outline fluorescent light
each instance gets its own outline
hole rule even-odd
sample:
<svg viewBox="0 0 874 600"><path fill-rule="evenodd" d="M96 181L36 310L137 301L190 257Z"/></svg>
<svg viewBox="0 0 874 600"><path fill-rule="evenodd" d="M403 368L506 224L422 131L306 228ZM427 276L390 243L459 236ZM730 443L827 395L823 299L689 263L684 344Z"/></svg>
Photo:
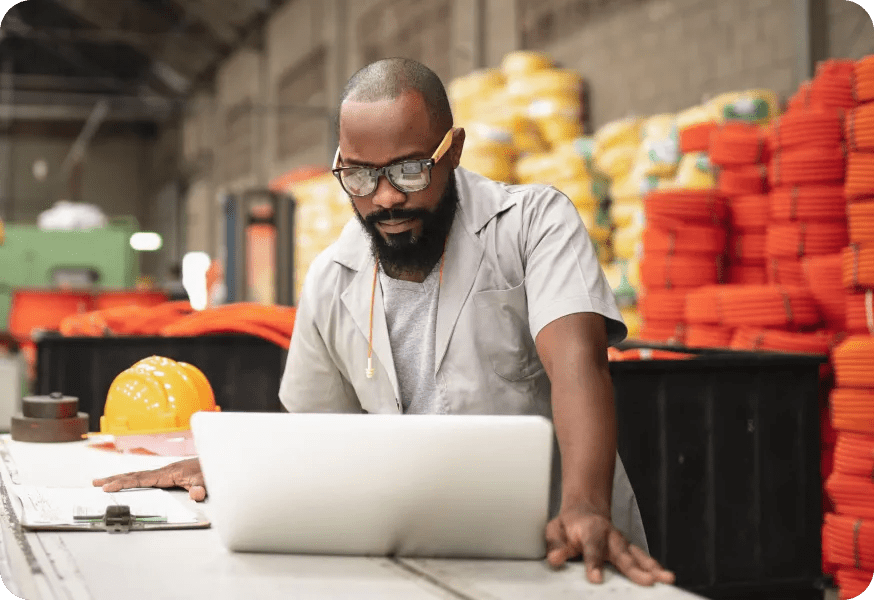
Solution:
<svg viewBox="0 0 874 600"><path fill-rule="evenodd" d="M193 309L198 310L204 310L207 306L208 294L207 287L206 274L211 262L209 256L203 252L191 252L184 255L182 261L182 279L183 285L189 297L189 301Z"/></svg>
<svg viewBox="0 0 874 600"><path fill-rule="evenodd" d="M155 251L161 248L162 244L162 238L158 233L150 232L137 232L132 235L130 239L130 244L133 249L137 251Z"/></svg>

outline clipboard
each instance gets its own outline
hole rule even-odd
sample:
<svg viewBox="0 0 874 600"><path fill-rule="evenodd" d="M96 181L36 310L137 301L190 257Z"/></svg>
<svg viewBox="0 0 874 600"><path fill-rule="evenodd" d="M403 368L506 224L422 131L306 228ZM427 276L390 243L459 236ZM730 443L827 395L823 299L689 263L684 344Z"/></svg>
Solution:
<svg viewBox="0 0 874 600"><path fill-rule="evenodd" d="M103 515L74 515L75 523L29 523L23 520L19 522L22 528L31 531L104 531L108 533L127 533L138 530L163 530L208 528L212 525L209 520L199 517L196 522L168 522L166 518L156 515L133 515L127 505L108 505Z"/></svg>

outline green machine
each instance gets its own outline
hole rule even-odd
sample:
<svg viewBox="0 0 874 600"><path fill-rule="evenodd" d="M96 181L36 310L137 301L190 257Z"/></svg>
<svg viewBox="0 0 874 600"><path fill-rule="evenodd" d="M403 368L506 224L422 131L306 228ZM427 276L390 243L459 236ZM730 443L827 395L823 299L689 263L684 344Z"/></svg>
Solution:
<svg viewBox="0 0 874 600"><path fill-rule="evenodd" d="M78 231L45 231L33 225L5 224L5 239L0 248L0 331L8 330L8 320L13 290L20 288L54 289L65 285L73 288L94 287L113 289L133 289L139 274L138 254L130 246L131 235L139 230L137 221L133 218L111 219L108 227Z"/></svg>

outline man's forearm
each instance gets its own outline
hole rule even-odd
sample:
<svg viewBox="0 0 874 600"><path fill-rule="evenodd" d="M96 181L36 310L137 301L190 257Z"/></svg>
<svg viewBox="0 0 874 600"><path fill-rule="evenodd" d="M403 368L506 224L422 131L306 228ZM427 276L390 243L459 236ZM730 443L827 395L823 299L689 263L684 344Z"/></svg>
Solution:
<svg viewBox="0 0 874 600"><path fill-rule="evenodd" d="M612 383L608 367L585 361L576 361L576 365L582 364L586 367L558 371L563 374L552 383L552 396L553 418L562 459L562 507L580 506L610 517L613 478L616 452L616 423Z"/></svg>

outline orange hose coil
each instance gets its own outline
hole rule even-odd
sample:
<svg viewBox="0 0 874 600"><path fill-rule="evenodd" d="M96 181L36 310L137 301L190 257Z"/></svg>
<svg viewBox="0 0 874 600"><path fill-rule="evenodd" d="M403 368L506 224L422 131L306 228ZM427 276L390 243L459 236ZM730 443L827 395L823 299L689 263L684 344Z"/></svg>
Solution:
<svg viewBox="0 0 874 600"><path fill-rule="evenodd" d="M862 518L868 515L842 515L829 513L825 515L823 531L823 552L829 562L838 565L868 570L874 570L874 521ZM836 476L839 480L838 485L847 485L848 481L846 477L834 473L829 481ZM852 483L854 478L850 478L848 483Z"/></svg>
<svg viewBox="0 0 874 600"><path fill-rule="evenodd" d="M854 65L853 90L853 96L857 103L862 103L874 100L874 55L869 55L857 61Z"/></svg>
<svg viewBox="0 0 874 600"><path fill-rule="evenodd" d="M851 294L849 293L845 295L846 304L845 317L846 331L849 333L863 333L874 336L874 290L869 289L863 293Z"/></svg>
<svg viewBox="0 0 874 600"><path fill-rule="evenodd" d="M830 354L835 336L826 332L801 333L767 329L761 329L744 327L736 330L730 344L730 348L741 350L763 350L796 353Z"/></svg>
<svg viewBox="0 0 874 600"><path fill-rule="evenodd" d="M691 348L728 348L734 332L733 328L697 324L687 326L685 345Z"/></svg>
<svg viewBox="0 0 874 600"><path fill-rule="evenodd" d="M854 152L859 151L870 152L874 151L874 104L863 104L848 112L845 120L844 131L848 149Z"/></svg>
<svg viewBox="0 0 874 600"><path fill-rule="evenodd" d="M682 322L684 317L686 298L689 288L671 289L645 289L638 300L638 309L643 321L664 322Z"/></svg>
<svg viewBox="0 0 874 600"><path fill-rule="evenodd" d="M670 190L654 190L649 192L644 200L644 210L647 223L654 226L665 225L671 226L678 220L688 224L700 224L723 225L727 218L727 202L724 196L712 190L693 190L674 189Z"/></svg>
<svg viewBox="0 0 874 600"><path fill-rule="evenodd" d="M768 257L801 258L805 256L833 254L841 251L848 243L847 227L845 221L829 223L813 221L771 225L767 231L766 252Z"/></svg>
<svg viewBox="0 0 874 600"><path fill-rule="evenodd" d="M874 153L854 152L850 152L847 159L846 174L846 180L844 184L845 198L852 202L865 198L874 197Z"/></svg>
<svg viewBox="0 0 874 600"><path fill-rule="evenodd" d="M674 255L644 254L639 266L640 280L645 288L686 288L718 283L722 280L723 269L722 256Z"/></svg>
<svg viewBox="0 0 874 600"><path fill-rule="evenodd" d="M846 433L855 433L869 435L874 435L874 389L854 388L846 388L838 387L831 390L829 399L830 419L834 429Z"/></svg>
<svg viewBox="0 0 874 600"><path fill-rule="evenodd" d="M856 477L847 475L834 471L827 479L825 488L835 507L837 513L843 515L850 515L854 518L874 519L874 481L869 477ZM833 561L837 564L845 564L846 555L839 556L832 555Z"/></svg>
<svg viewBox="0 0 874 600"><path fill-rule="evenodd" d="M729 121L711 132L709 144L709 158L711 163L722 166L736 166L766 163L769 159L769 144L763 131L759 126L736 121Z"/></svg>
<svg viewBox="0 0 874 600"><path fill-rule="evenodd" d="M851 204L847 206L847 216L850 242L854 244L862 244L874 246L874 201L870 202L863 202Z"/></svg>
<svg viewBox="0 0 874 600"><path fill-rule="evenodd" d="M661 342L683 345L685 339L685 325L681 322L667 322L655 321L653 322L644 322L638 335L639 340Z"/></svg>
<svg viewBox="0 0 874 600"><path fill-rule="evenodd" d="M847 211L843 185L815 185L800 187L786 187L773 189L770 194L770 217L776 221L841 221L846 220Z"/></svg>
<svg viewBox="0 0 874 600"><path fill-rule="evenodd" d="M718 128L718 124L714 122L705 122L696 124L683 129L679 130L679 134L680 148L682 153L705 152L709 151L710 138L713 132Z"/></svg>
<svg viewBox="0 0 874 600"><path fill-rule="evenodd" d="M608 359L612 361L623 362L621 361L656 360L681 360L695 358L695 354L689 354L676 351L644 348L632 349L621 351L609 346L608 351Z"/></svg>
<svg viewBox="0 0 874 600"><path fill-rule="evenodd" d="M855 335L849 337L836 347L832 354L832 362L834 369L836 386L842 388L874 388L874 337Z"/></svg>
<svg viewBox="0 0 874 600"><path fill-rule="evenodd" d="M843 260L841 252L827 255L806 257L802 262L804 272L808 287L812 293L826 325L837 330L844 330L846 326L846 312L847 308L846 293L843 289L841 267Z"/></svg>
<svg viewBox="0 0 874 600"><path fill-rule="evenodd" d="M669 255L695 253L710 254L714 255L724 253L726 246L726 236L724 228L696 225L681 224L680 226L667 228L656 226L649 227L644 230L642 237L644 253L665 254Z"/></svg>
<svg viewBox="0 0 874 600"><path fill-rule="evenodd" d="M804 81L792 96L787 100L787 113L792 112L799 112L811 108L810 103L810 81ZM819 108L826 108L824 107L816 107Z"/></svg>
<svg viewBox="0 0 874 600"><path fill-rule="evenodd" d="M769 183L773 187L818 184L839 183L843 181L845 175L846 161L843 150L840 146L826 147L814 147L810 146L781 150L775 153L769 165Z"/></svg>
<svg viewBox="0 0 874 600"><path fill-rule="evenodd" d="M737 196L763 194L768 191L768 171L765 164L759 165L750 165L735 167L728 167L720 168L718 172L718 189L727 196Z"/></svg>
<svg viewBox="0 0 874 600"><path fill-rule="evenodd" d="M731 284L762 285L768 283L767 270L766 266L761 266L741 264L730 264L727 269L725 279L726 283Z"/></svg>
<svg viewBox="0 0 874 600"><path fill-rule="evenodd" d="M871 477L874 473L874 436L865 434L846 432L841 432L836 441L834 459L834 469L844 474L862 477Z"/></svg>
<svg viewBox="0 0 874 600"><path fill-rule="evenodd" d="M736 231L750 231L763 233L769 222L770 210L768 194L755 194L735 196L731 197L729 201L729 220L732 229ZM843 188L840 193L843 194Z"/></svg>
<svg viewBox="0 0 874 600"><path fill-rule="evenodd" d="M868 571L849 568L838 568L834 574L834 578L838 588L838 600L850 600L861 596L872 583L872 572Z"/></svg>
<svg viewBox="0 0 874 600"><path fill-rule="evenodd" d="M811 107L788 111L774 121L772 142L775 149L795 148L801 146L813 146L836 147L840 146L844 138L844 124L841 112L836 109L826 109L822 107Z"/></svg>
<svg viewBox="0 0 874 600"><path fill-rule="evenodd" d="M848 290L852 290L860 287L865 289L874 288L874 247L861 248L856 245L851 245L843 250L843 258L842 279L844 288Z"/></svg>
<svg viewBox="0 0 874 600"><path fill-rule="evenodd" d="M766 239L767 237L765 233L749 233L732 236L729 243L728 253L731 264L740 264L760 266L764 266L766 258Z"/></svg>
<svg viewBox="0 0 874 600"><path fill-rule="evenodd" d="M820 316L810 291L803 287L795 287L771 285L726 285L717 286L703 286L687 295L685 318L688 323L723 325L732 327L755 326L769 328L802 328L819 324Z"/></svg>
<svg viewBox="0 0 874 600"><path fill-rule="evenodd" d="M810 104L814 106L819 105L831 108L851 109L857 104L854 95L855 61L843 59L832 59L818 63L815 75L811 82L810 89Z"/></svg>
<svg viewBox="0 0 874 600"><path fill-rule="evenodd" d="M771 257L767 259L766 268L768 283L772 284L794 286L806 286L806 279L802 261L797 259Z"/></svg>

